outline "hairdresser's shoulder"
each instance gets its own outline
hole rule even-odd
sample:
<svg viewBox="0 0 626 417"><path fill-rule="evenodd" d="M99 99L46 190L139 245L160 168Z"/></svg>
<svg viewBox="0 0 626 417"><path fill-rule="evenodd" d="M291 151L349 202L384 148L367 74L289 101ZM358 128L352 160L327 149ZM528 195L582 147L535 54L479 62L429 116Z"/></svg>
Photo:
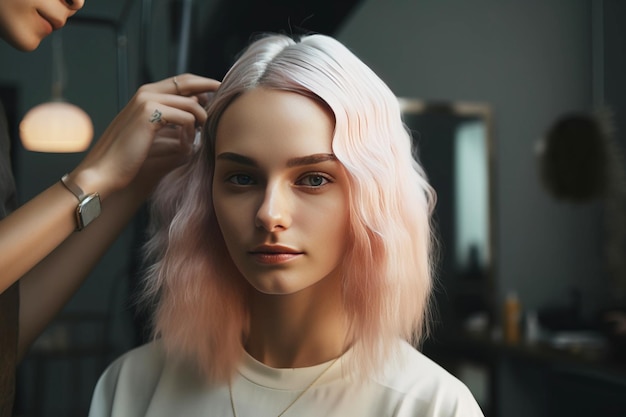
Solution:
<svg viewBox="0 0 626 417"><path fill-rule="evenodd" d="M398 414L400 416L410 416L417 415L429 417L482 417L483 413L470 391L464 383L408 343L401 342L397 365L378 380L382 384L402 398L399 408L405 411Z"/></svg>

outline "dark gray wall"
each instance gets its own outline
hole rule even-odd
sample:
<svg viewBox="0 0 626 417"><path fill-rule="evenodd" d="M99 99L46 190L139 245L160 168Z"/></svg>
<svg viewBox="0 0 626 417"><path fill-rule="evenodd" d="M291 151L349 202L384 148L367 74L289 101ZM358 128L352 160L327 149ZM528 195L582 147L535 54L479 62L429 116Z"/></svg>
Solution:
<svg viewBox="0 0 626 417"><path fill-rule="evenodd" d="M603 49L601 54L603 75L602 93L606 104L613 110L616 130L616 137L622 147L622 152L626 152L626 81L624 75L626 71L626 32L624 28L624 19L626 15L626 3L619 0L603 0L600 11L602 18Z"/></svg>

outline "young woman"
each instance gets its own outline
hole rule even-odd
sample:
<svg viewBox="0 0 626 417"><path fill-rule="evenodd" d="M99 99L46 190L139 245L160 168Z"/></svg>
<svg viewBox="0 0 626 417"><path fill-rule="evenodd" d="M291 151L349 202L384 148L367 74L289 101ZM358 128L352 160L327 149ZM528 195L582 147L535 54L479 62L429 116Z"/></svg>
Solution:
<svg viewBox="0 0 626 417"><path fill-rule="evenodd" d="M339 42L319 34L296 39L271 34L251 44L227 74L210 105L202 144L190 163L167 176L156 193L154 221L155 233L148 246L148 258L153 262L147 277L146 297L157 303L154 319L156 340L122 356L105 371L96 388L89 416L325 416L418 416L422 417L481 416L480 408L464 385L415 349L426 332L432 279L432 233L429 220L435 197L419 164L412 158L411 139L403 124L397 98L372 71Z"/></svg>
<svg viewBox="0 0 626 417"><path fill-rule="evenodd" d="M11 172L8 127L0 104L0 416L12 415L15 368L33 341L70 298L134 214L163 175L187 160L195 126L206 121L206 113L201 102L203 94L217 88L217 81L185 73L181 76L142 86L111 124L79 165L69 172L62 182L56 178L48 189L18 208L14 180ZM54 30L59 29L84 5L84 0L0 0L0 37L15 48L25 51L35 50L41 41ZM91 215L77 220L77 207L89 205ZM82 194L93 196L86 200ZM96 218L98 207L102 213Z"/></svg>

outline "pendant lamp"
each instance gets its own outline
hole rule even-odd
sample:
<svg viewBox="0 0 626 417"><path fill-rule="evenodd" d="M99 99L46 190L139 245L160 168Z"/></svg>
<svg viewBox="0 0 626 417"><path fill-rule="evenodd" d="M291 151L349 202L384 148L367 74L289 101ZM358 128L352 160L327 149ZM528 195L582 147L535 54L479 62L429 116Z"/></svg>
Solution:
<svg viewBox="0 0 626 417"><path fill-rule="evenodd" d="M62 44L61 33L54 32L52 41L53 69L52 101L35 106L26 114L20 124L20 136L24 148L31 151L55 153L69 153L85 151L89 146L93 137L93 124L88 114L79 107L64 100L63 95L64 78Z"/></svg>

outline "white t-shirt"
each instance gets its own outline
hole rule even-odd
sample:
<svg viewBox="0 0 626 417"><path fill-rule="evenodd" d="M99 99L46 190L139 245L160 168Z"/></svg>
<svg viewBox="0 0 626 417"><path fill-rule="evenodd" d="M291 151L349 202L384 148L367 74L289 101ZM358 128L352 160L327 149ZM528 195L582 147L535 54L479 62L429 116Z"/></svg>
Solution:
<svg viewBox="0 0 626 417"><path fill-rule="evenodd" d="M370 378L363 383L357 383L348 377L343 366L347 353L328 369L318 381L288 409L284 416L314 417L483 417L480 408L465 385L449 373L405 342L401 342L400 365L389 366L384 375ZM233 417L228 384L209 384L190 366L167 358L159 342L152 342L126 353L110 365L98 381L92 401L89 417L171 417L175 416L196 417ZM330 362L306 368L288 369L271 368L245 354L232 385L234 403L238 417L277 417L319 375L330 366Z"/></svg>

